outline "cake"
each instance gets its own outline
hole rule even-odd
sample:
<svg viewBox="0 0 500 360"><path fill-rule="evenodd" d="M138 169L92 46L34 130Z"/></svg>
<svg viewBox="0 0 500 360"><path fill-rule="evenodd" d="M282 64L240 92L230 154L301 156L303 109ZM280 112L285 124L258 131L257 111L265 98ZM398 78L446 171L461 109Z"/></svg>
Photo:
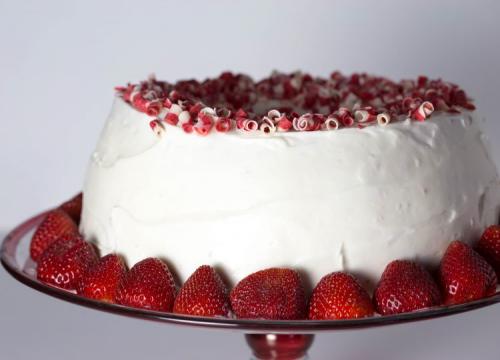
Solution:
<svg viewBox="0 0 500 360"><path fill-rule="evenodd" d="M300 73L287 74L275 73L257 83L247 76L228 73L202 82L190 80L172 84L152 79L118 88L110 114L90 162L85 182L83 208L80 230L86 239L97 244L102 254L117 253L123 256L130 266L147 257L158 257L166 261L182 283L202 264L218 267L232 286L252 272L271 267L289 267L299 270L310 287L331 271L343 270L353 273L373 287L388 263L396 259L417 260L425 264L437 265L449 243L457 239L470 243L476 240L487 226L498 221L500 190L497 170L488 152L473 103L457 85L424 77L397 82L364 74L344 76L335 71L328 79L316 78Z"/></svg>

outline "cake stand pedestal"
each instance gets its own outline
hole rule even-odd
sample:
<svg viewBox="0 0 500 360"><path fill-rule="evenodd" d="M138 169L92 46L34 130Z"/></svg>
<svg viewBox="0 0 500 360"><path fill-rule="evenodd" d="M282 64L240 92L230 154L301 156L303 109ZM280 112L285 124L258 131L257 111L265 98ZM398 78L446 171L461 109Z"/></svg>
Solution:
<svg viewBox="0 0 500 360"><path fill-rule="evenodd" d="M313 343L315 333L324 332L330 332L341 329L352 329L383 326L447 316L480 308L500 302L500 294L498 290L494 295L475 301L459 305L435 307L410 313L386 316L375 316L361 319L317 321L309 320L282 321L233 319L229 318L209 318L189 316L133 308L96 301L79 296L72 292L49 286L38 281L36 277L36 265L29 257L29 244L33 232L45 216L46 212L27 220L11 231L4 239L0 251L0 260L5 269L15 278L22 283L46 294L72 303L98 310L126 316L167 323L173 325L186 325L200 327L237 330L245 334L246 340L252 351L255 358L259 360L294 360L307 358L307 351Z"/></svg>
<svg viewBox="0 0 500 360"><path fill-rule="evenodd" d="M276 359L283 360L307 359L307 352L313 342L314 338L314 334L246 334L245 336L248 344L252 350L256 360L272 360Z"/></svg>

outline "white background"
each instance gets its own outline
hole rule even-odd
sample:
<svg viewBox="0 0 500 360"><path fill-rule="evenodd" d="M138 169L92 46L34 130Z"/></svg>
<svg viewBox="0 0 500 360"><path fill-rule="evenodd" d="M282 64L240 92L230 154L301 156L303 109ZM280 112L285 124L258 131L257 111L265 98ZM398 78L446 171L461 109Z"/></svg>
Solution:
<svg viewBox="0 0 500 360"><path fill-rule="evenodd" d="M327 75L336 68L344 72L365 71L397 78L425 74L460 83L474 98L486 120L484 129L491 139L495 161L499 163L500 153L498 112L500 101L500 1L472 1L210 1L12 1L0 0L0 232L4 233L27 216L60 202L81 188L87 162L110 106L114 86L140 80L154 71L159 78L173 80L181 78L214 76L227 69L245 72L257 77L267 75L273 69L288 71L300 69L319 75ZM104 358L111 355L122 360L142 358L209 359L244 359L248 357L241 334L166 326L99 313L46 297L22 286L0 270L0 359L61 358L69 356L73 359ZM387 328L325 334L318 336L311 354L312 359L444 359L471 359L481 354L481 358L498 358L499 306L449 318Z"/></svg>

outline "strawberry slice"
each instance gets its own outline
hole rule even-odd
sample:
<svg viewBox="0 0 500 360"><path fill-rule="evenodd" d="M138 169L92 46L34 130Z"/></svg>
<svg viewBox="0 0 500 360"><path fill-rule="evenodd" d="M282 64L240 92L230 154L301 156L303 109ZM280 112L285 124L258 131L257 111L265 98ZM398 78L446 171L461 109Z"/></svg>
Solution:
<svg viewBox="0 0 500 360"><path fill-rule="evenodd" d="M43 252L55 241L60 237L67 234L77 234L78 230L77 226L67 213L59 209L54 210L49 212L35 232L32 238L30 246L30 255L33 260L38 261Z"/></svg>
<svg viewBox="0 0 500 360"><path fill-rule="evenodd" d="M374 301L377 311L383 315L395 314L413 311L438 305L442 302L438 286L428 271L423 267L415 262L403 260L397 260L390 263L385 269L374 293Z"/></svg>
<svg viewBox="0 0 500 360"><path fill-rule="evenodd" d="M81 215L82 207L83 196L81 192L71 199L63 203L59 208L66 212L73 220L76 224L79 224Z"/></svg>
<svg viewBox="0 0 500 360"><path fill-rule="evenodd" d="M478 299L495 293L497 282L497 278L494 270L487 262L487 261L476 252L468 245L459 241L453 241L448 247L441 261L440 268L440 277L445 303L449 305L462 303Z"/></svg>
<svg viewBox="0 0 500 360"><path fill-rule="evenodd" d="M262 270L252 274L241 280L231 292L230 297L231 306L236 316L240 318L257 318L273 320L286 320L301 319L305 318L307 312L305 294L299 273L294 270L283 268L269 268L271 269Z"/></svg>
<svg viewBox="0 0 500 360"><path fill-rule="evenodd" d="M98 258L94 247L90 244L84 241L80 235L74 234L67 234L59 239L49 246L39 259L37 270L37 276L40 281L58 287L70 290L74 290L81 278L88 268L97 262Z"/></svg>
<svg viewBox="0 0 500 360"><path fill-rule="evenodd" d="M102 258L93 266L88 269L78 284L77 289L77 293L86 297L111 303L114 302L117 289L120 283L124 279L127 270L122 258L115 254L109 254Z"/></svg>
<svg viewBox="0 0 500 360"><path fill-rule="evenodd" d="M492 225L485 230L480 239L477 245L476 249L479 254L484 257L489 264L496 270L497 278L500 277L500 225Z"/></svg>
<svg viewBox="0 0 500 360"><path fill-rule="evenodd" d="M156 258L147 258L134 265L120 284L117 291L115 301L119 304L132 307L168 312L172 310L176 294L176 287L173 277L166 264Z"/></svg>
<svg viewBox="0 0 500 360"><path fill-rule="evenodd" d="M173 311L176 313L191 315L212 317L219 316L229 316L229 307L228 290L218 273L211 266L205 265L200 267L193 273L182 287L175 301Z"/></svg>
<svg viewBox="0 0 500 360"><path fill-rule="evenodd" d="M323 277L314 289L310 300L309 309L309 319L316 320L361 318L373 315L374 311L370 296L361 286L355 277L347 273L341 272L334 272Z"/></svg>

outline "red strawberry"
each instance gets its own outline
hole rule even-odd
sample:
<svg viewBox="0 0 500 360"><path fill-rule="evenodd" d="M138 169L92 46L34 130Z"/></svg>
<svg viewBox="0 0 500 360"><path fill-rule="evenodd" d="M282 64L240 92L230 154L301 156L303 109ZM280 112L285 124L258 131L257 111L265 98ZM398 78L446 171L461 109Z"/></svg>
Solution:
<svg viewBox="0 0 500 360"><path fill-rule="evenodd" d="M121 283L118 288L115 301L119 304L134 307L167 312L171 311L174 303L176 292L176 287L172 276L166 264L156 258L147 258L133 266Z"/></svg>
<svg viewBox="0 0 500 360"><path fill-rule="evenodd" d="M77 287L77 293L89 298L112 303L114 300L118 286L125 276L127 271L123 261L117 254L110 254L100 259L94 266L89 268L80 281Z"/></svg>
<svg viewBox="0 0 500 360"><path fill-rule="evenodd" d="M80 222L81 213L82 209L82 203L83 197L82 193L80 193L76 195L76 196L69 200L63 203L60 207L60 209L64 210L74 221L77 224L81 223Z"/></svg>
<svg viewBox="0 0 500 360"><path fill-rule="evenodd" d="M485 230L480 240L477 245L476 249L479 254L482 255L495 270L497 275L497 278L500 277L500 225L492 225Z"/></svg>
<svg viewBox="0 0 500 360"><path fill-rule="evenodd" d="M252 274L241 280L231 292L230 297L231 307L238 318L257 318L273 320L286 320L301 319L305 318L307 312L305 294L299 273L294 270L282 268L270 268Z"/></svg>
<svg viewBox="0 0 500 360"><path fill-rule="evenodd" d="M441 261L440 268L440 277L442 288L444 295L445 304L457 304L478 299L492 294L496 291L497 279L494 269L481 256L465 243L458 241L453 241L448 247Z"/></svg>
<svg viewBox="0 0 500 360"><path fill-rule="evenodd" d="M37 276L40 281L62 288L71 290L75 289L83 274L87 271L89 267L95 264L98 258L93 246L83 240L80 235L73 235L69 234L62 237L49 246L39 259L37 270Z"/></svg>
<svg viewBox="0 0 500 360"><path fill-rule="evenodd" d="M60 237L67 234L77 234L78 230L77 226L73 220L63 211L57 208L56 210L50 211L35 232L32 238L30 246L30 255L33 260L38 261L41 255L48 247L51 244Z"/></svg>
<svg viewBox="0 0 500 360"><path fill-rule="evenodd" d="M175 301L173 311L177 313L200 316L214 317L215 316L229 316L229 307L228 290L218 273L211 266L205 265L198 268L190 277L182 287Z"/></svg>
<svg viewBox="0 0 500 360"><path fill-rule="evenodd" d="M390 263L385 269L374 293L374 301L377 311L383 315L395 314L414 311L424 308L435 306L441 304L441 298L438 286L428 271L423 267L415 262L403 260L397 260Z"/></svg>
<svg viewBox="0 0 500 360"><path fill-rule="evenodd" d="M311 297L309 307L309 319L315 320L360 318L370 316L374 313L373 306L369 295L352 275L341 272L334 272L322 278L314 290Z"/></svg>

